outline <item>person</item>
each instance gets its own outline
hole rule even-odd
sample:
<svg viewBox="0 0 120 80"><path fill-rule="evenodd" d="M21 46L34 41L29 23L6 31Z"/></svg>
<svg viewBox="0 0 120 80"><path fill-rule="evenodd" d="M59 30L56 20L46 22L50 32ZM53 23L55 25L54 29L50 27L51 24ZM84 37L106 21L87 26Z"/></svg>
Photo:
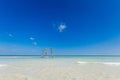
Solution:
<svg viewBox="0 0 120 80"><path fill-rule="evenodd" d="M52 57L53 57L53 50L54 49L50 48L50 52Z"/></svg>
<svg viewBox="0 0 120 80"><path fill-rule="evenodd" d="M41 58L42 57L44 57L44 50L46 49L42 48Z"/></svg>

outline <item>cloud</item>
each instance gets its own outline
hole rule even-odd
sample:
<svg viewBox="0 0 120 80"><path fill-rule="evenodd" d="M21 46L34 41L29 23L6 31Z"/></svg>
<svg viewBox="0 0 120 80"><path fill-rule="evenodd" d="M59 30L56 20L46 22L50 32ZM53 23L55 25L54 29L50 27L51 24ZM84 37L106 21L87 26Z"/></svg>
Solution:
<svg viewBox="0 0 120 80"><path fill-rule="evenodd" d="M36 39L32 37L28 38L33 41L34 40Z"/></svg>
<svg viewBox="0 0 120 80"><path fill-rule="evenodd" d="M32 44L36 46L38 43L36 42L32 42Z"/></svg>
<svg viewBox="0 0 120 80"><path fill-rule="evenodd" d="M63 30L64 30L68 27L64 24L60 24L58 28L59 32L63 32Z"/></svg>
<svg viewBox="0 0 120 80"><path fill-rule="evenodd" d="M39 44L36 42L34 37L33 37L28 38L32 41L32 44L36 46L37 45Z"/></svg>
<svg viewBox="0 0 120 80"><path fill-rule="evenodd" d="M8 36L12 38L13 37L14 37L12 34L8 34Z"/></svg>

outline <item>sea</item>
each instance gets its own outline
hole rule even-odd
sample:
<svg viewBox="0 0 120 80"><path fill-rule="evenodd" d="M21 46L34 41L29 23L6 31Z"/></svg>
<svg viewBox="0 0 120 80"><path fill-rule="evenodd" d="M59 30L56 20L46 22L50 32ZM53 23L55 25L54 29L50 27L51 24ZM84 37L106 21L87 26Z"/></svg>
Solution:
<svg viewBox="0 0 120 80"><path fill-rule="evenodd" d="M1 55L0 58L0 80L120 80L120 56L118 55L64 55L46 56L42 57L39 55L11 55L5 56L7 55Z"/></svg>
<svg viewBox="0 0 120 80"><path fill-rule="evenodd" d="M40 60L39 61L51 60L52 61L53 60L60 61L75 62L80 64L91 63L99 63L111 65L120 65L120 55L56 55L52 57L50 56L46 56L42 57L39 55L1 55L0 58L0 64L3 63L7 63L7 64L11 63L15 63L19 61L31 61L29 60L33 61L38 60L36 61Z"/></svg>

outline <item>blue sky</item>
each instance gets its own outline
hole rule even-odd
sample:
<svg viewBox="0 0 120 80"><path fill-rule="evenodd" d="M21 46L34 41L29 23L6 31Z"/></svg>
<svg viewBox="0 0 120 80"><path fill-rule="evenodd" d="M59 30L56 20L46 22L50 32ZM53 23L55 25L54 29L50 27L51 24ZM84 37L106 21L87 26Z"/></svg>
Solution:
<svg viewBox="0 0 120 80"><path fill-rule="evenodd" d="M120 45L119 46L120 40L120 1L118 0L1 0L0 3L0 54L3 55L27 55L31 54L35 55L40 54L42 46L43 47L53 47L55 51L55 54L75 54L82 55L89 54L87 55L94 54L98 55L103 54L120 54L120 49L119 51Z"/></svg>

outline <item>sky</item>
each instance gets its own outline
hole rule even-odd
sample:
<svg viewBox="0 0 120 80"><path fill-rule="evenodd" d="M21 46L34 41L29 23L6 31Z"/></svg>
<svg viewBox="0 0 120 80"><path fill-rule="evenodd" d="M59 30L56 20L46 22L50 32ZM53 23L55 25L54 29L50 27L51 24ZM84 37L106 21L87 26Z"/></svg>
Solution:
<svg viewBox="0 0 120 80"><path fill-rule="evenodd" d="M41 48L48 48L52 47L54 50L54 54L59 55L112 55L120 55L120 5L120 1L118 0L0 0L0 55L40 55L41 51Z"/></svg>

